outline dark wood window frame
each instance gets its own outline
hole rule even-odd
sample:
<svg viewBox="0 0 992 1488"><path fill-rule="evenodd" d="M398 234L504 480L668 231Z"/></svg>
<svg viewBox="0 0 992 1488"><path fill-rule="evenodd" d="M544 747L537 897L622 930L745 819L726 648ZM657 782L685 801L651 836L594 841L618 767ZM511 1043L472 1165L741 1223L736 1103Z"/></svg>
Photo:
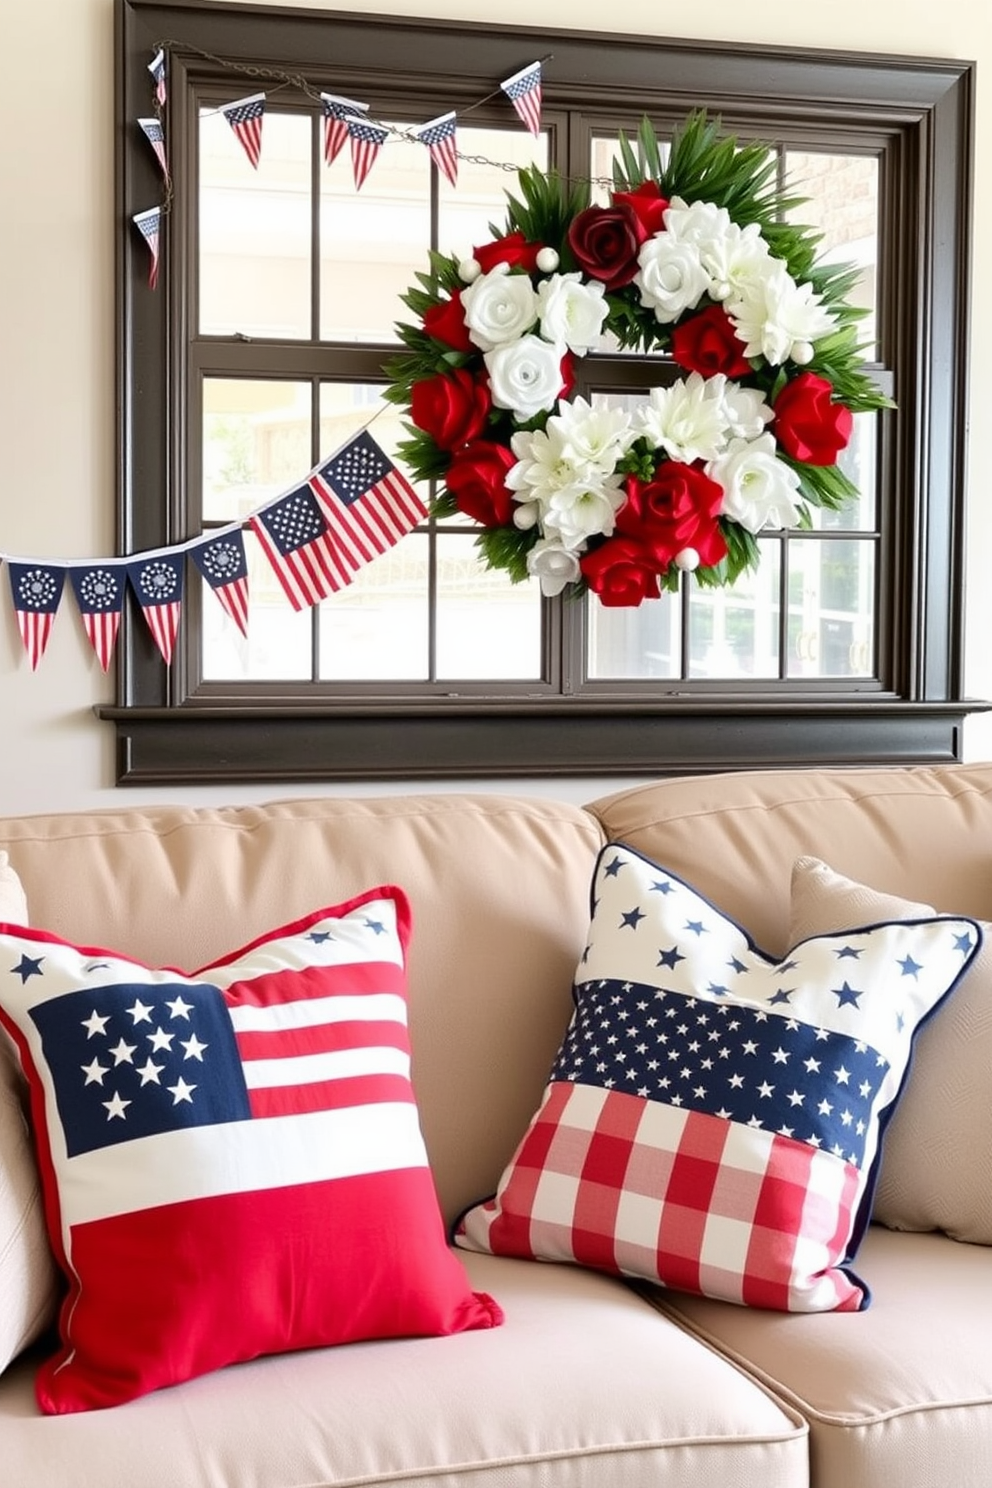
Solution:
<svg viewBox="0 0 992 1488"><path fill-rule="evenodd" d="M197 679L198 585L190 585L180 646L170 670L164 667L140 617L127 616L118 650L118 702L97 711L116 728L118 783L646 774L788 764L916 762L960 759L963 719L981 705L962 698L964 465L974 66L970 62L722 44L581 32L172 0L117 0L116 198L118 222L119 545L124 554L181 542L201 529L187 511L187 396L182 374L188 309L168 265L191 247L180 194L163 224L164 277L157 293L147 289L147 253L131 226L131 216L158 198L162 182L133 122L149 110L149 61L157 45L169 43L169 146L177 163L192 149L182 101L195 80L231 78L206 54L245 66L300 73L316 88L375 98L386 84L457 109L474 103L520 66L546 55L544 107L647 115L664 126L701 105L743 137L785 136L792 145L879 153L886 271L879 310L885 364L895 368L899 413L884 416L885 457L894 473L882 512L883 562L876 600L880 677L788 685L662 682L635 689L613 684L566 696L529 698L497 689L456 697L394 693L335 695L317 686L205 685Z"/></svg>

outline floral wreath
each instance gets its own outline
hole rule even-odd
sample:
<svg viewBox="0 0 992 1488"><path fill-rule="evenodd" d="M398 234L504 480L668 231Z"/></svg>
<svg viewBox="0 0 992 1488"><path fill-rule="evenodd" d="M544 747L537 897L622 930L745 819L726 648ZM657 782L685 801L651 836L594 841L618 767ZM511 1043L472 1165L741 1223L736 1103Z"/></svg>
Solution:
<svg viewBox="0 0 992 1488"><path fill-rule="evenodd" d="M762 143L739 144L697 111L675 133L666 164L646 119L637 134L638 153L622 134L609 206L590 205L590 187L529 166L519 172L520 200L508 194L508 226L463 261L432 252L429 272L402 298L419 322L396 327L406 349L388 364L386 398L408 410L408 438L399 453L416 478L438 483L430 509L437 517L466 514L481 525L476 541L489 568L504 569L515 582L536 575L544 594L593 592L604 605L626 606L677 588L683 571L709 586L726 586L759 564L758 532L811 524L809 507L840 508L858 493L836 462L851 437L854 413L892 406L863 369L854 327L866 312L845 302L858 270L814 261L819 234L784 219L799 202L776 189L774 157ZM573 396L575 360L602 346L607 335L624 349L667 354L678 373L633 411Z"/></svg>

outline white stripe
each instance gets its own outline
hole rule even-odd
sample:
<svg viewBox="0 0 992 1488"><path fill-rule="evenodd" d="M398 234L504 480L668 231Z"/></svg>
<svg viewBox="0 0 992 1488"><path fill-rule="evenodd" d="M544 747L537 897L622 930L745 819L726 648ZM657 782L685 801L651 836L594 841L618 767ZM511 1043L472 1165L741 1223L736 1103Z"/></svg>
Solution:
<svg viewBox="0 0 992 1488"><path fill-rule="evenodd" d="M426 1167L426 1157L416 1109L412 1103L381 1103L373 1105L184 1129L141 1139L141 1161L136 1161L136 1148L129 1141L59 1162L64 1241L71 1248L69 1226L129 1212L216 1195L285 1187L364 1174Z"/></svg>
<svg viewBox="0 0 992 1488"><path fill-rule="evenodd" d="M383 993L363 996L342 995L290 1002L273 1006L245 1005L229 1009L232 1025L237 1032L267 1032L351 1021L370 1022L394 1022L406 1026L406 1006L403 998L395 994Z"/></svg>
<svg viewBox="0 0 992 1488"><path fill-rule="evenodd" d="M252 1060L245 1060L243 1066L247 1088L270 1088L318 1083L329 1080L375 1074L394 1074L410 1078L410 1056L403 1051L386 1046L326 1052L316 1054Z"/></svg>

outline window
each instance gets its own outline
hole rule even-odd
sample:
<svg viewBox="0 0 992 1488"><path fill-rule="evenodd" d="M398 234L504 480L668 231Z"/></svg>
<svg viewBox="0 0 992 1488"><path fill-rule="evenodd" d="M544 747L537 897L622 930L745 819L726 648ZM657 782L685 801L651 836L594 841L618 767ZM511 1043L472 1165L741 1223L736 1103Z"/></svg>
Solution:
<svg viewBox="0 0 992 1488"><path fill-rule="evenodd" d="M100 711L116 728L121 782L653 773L768 764L952 759L960 754L962 469L972 72L968 64L490 27L479 24L118 0L119 89L121 551L147 551L243 519L367 424L390 453L403 436L399 414L380 397L404 292L433 247L464 253L499 221L515 167L532 161L597 181L608 179L618 130L633 134L646 114L662 140L694 104L719 115L728 132L767 142L829 255L857 265L873 376L898 402L898 413L862 415L844 459L862 494L855 508L819 516L811 530L763 533L761 570L730 590L684 589L630 611L551 599L481 567L467 521L430 519L313 611L290 609L261 551L250 551L251 613L246 639L191 579L174 664L166 670L139 617L121 632L118 704ZM345 150L330 167L323 160L320 91L368 100L371 116L404 130L455 108L461 161L456 189L438 173L423 146L391 136L359 192ZM161 176L133 121L150 110L149 59L163 45L168 57L167 144L173 177L157 291L147 288L147 253L130 219L161 195ZM583 359L581 392L634 401L674 373L668 360L614 350ZM499 90L500 80L545 57L541 136L526 133ZM267 91L261 159L253 171L219 106L262 88Z"/></svg>

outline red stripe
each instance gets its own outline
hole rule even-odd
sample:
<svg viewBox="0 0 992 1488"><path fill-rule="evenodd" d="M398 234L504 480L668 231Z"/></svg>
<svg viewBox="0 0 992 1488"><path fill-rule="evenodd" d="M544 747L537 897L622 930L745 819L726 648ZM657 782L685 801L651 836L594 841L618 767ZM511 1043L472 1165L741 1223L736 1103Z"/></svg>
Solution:
<svg viewBox="0 0 992 1488"><path fill-rule="evenodd" d="M303 1001L316 997L339 996L360 996L369 994L390 993L405 999L405 975L402 967L390 962L369 962L331 966L305 966L298 968L285 968L262 973L244 980L233 980L226 986L225 995L229 1005L263 1007ZM209 972L209 965L202 972Z"/></svg>
<svg viewBox="0 0 992 1488"><path fill-rule="evenodd" d="M280 1029L271 1031L236 1031L236 1041L243 1061L280 1058L379 1047L388 1047L409 1053L409 1041L406 1026L401 1022L364 1022L348 1020L344 1022L329 1022L309 1027Z"/></svg>

